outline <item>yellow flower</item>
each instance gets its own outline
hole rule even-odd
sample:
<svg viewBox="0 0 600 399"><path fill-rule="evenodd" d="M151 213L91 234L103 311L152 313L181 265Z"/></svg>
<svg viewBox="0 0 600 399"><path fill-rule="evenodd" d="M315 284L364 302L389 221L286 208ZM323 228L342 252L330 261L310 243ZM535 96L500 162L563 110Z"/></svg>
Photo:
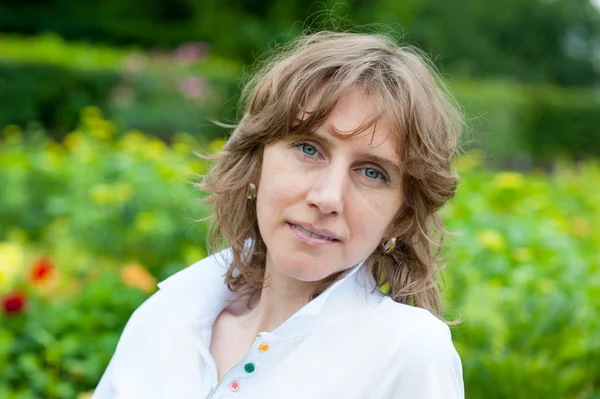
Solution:
<svg viewBox="0 0 600 399"><path fill-rule="evenodd" d="M8 286L8 278L7 278L2 270L0 270L0 288Z"/></svg>
<svg viewBox="0 0 600 399"><path fill-rule="evenodd" d="M478 243L488 250L495 252L499 252L505 248L505 242L504 238L501 234L494 230L485 229L487 230L481 230L477 232L476 237Z"/></svg>
<svg viewBox="0 0 600 399"><path fill-rule="evenodd" d="M215 153L223 151L224 146L226 142L226 140L222 138L217 138L210 142L209 148L211 153Z"/></svg>
<svg viewBox="0 0 600 399"><path fill-rule="evenodd" d="M91 136L96 138L100 140L108 140L112 138L116 133L116 128L115 124L111 121L100 119L92 119L85 122L90 131Z"/></svg>
<svg viewBox="0 0 600 399"><path fill-rule="evenodd" d="M575 218L571 221L570 228L571 232L574 236L578 238L582 238L588 235L589 229L589 224L588 220L580 216Z"/></svg>
<svg viewBox="0 0 600 399"><path fill-rule="evenodd" d="M193 174L204 174L206 170L206 163L198 159L193 159L195 160L190 161L188 165L188 173Z"/></svg>
<svg viewBox="0 0 600 399"><path fill-rule="evenodd" d="M124 267L121 272L121 278L123 282L127 285L137 288L144 292L149 293L153 292L155 290L157 282L156 280L145 268L138 264L129 264Z"/></svg>
<svg viewBox="0 0 600 399"><path fill-rule="evenodd" d="M127 183L119 183L113 186L113 197L115 202L122 203L129 201L132 197L133 191L131 184Z"/></svg>
<svg viewBox="0 0 600 399"><path fill-rule="evenodd" d="M109 185L105 184L96 184L89 190L89 195L93 202L100 204L107 204L111 202L112 196L111 189Z"/></svg>
<svg viewBox="0 0 600 399"><path fill-rule="evenodd" d="M140 231L144 232L148 232L153 230L156 224L154 215L149 212L142 212L137 215L135 222L135 227Z"/></svg>
<svg viewBox="0 0 600 399"><path fill-rule="evenodd" d="M160 160L164 155L167 149L165 143L157 139L152 139L146 146L145 150L148 156L152 159L156 160Z"/></svg>
<svg viewBox="0 0 600 399"><path fill-rule="evenodd" d="M516 172L499 172L495 177L493 183L494 186L501 189L519 189L523 187L525 183L525 179L520 173Z"/></svg>
<svg viewBox="0 0 600 399"><path fill-rule="evenodd" d="M44 157L41 166L44 171L51 172L55 171L59 167L62 162L61 154L63 150L58 144L52 142L47 145L44 151Z"/></svg>
<svg viewBox="0 0 600 399"><path fill-rule="evenodd" d="M23 268L24 260L24 253L22 248L20 245L10 242L0 242L0 285L5 286L11 284L19 271Z"/></svg>
<svg viewBox="0 0 600 399"><path fill-rule="evenodd" d="M126 133L119 141L118 147L126 151L131 153L138 154L146 142L147 140L143 133L138 130L131 130Z"/></svg>
<svg viewBox="0 0 600 399"><path fill-rule="evenodd" d="M84 108L83 109L80 114L81 119L85 122L90 120L99 119L103 119L103 115L102 111L99 107L93 106L88 106Z"/></svg>
<svg viewBox="0 0 600 399"><path fill-rule="evenodd" d="M206 255L204 251L200 248L196 246L186 245L183 252L187 264L192 264L205 257Z"/></svg>
<svg viewBox="0 0 600 399"><path fill-rule="evenodd" d="M91 399L93 395L94 391L89 391L87 392L83 392L78 394L76 399Z"/></svg>
<svg viewBox="0 0 600 399"><path fill-rule="evenodd" d="M70 151L74 151L81 142L82 133L79 131L75 131L66 135L64 139L63 140L63 145Z"/></svg>
<svg viewBox="0 0 600 399"><path fill-rule="evenodd" d="M520 247L522 248L518 248L513 252L513 256L515 260L521 263L525 263L530 262L533 258L530 249L526 247Z"/></svg>
<svg viewBox="0 0 600 399"><path fill-rule="evenodd" d="M191 154L191 148L188 144L181 142L177 142L172 144L172 149L181 154L186 155Z"/></svg>

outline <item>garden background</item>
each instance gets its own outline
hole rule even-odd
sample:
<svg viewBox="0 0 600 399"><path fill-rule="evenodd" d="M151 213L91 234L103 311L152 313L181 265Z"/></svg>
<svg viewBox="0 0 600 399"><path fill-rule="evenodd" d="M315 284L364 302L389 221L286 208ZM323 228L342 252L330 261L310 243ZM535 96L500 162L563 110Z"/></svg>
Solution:
<svg viewBox="0 0 600 399"><path fill-rule="evenodd" d="M600 11L590 0L505 0L499 3L476 0L351 0L310 3L298 0L181 0L76 2L71 0L0 1L0 394L0 398L89 398L112 354L118 338L131 312L157 288L155 283L206 256L207 224L195 221L210 214L191 184L208 166L192 152L218 153L228 132L210 121L233 122L240 86L252 65L270 46L288 41L307 28L347 29L390 32L434 55L435 62L467 114L469 130L463 145L469 150L455 164L462 177L457 196L443 211L449 230L459 234L447 241L443 293L449 318L460 316L464 321L453 328L454 341L462 358L467 398L541 398L600 399Z"/></svg>

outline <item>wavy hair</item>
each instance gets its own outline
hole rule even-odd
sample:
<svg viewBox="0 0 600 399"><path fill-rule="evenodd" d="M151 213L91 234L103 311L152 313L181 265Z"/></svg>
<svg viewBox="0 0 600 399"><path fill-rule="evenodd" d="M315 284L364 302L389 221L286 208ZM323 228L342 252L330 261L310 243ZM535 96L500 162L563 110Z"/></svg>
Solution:
<svg viewBox="0 0 600 399"><path fill-rule="evenodd" d="M462 113L426 55L414 47L398 44L387 35L320 32L300 37L266 60L244 87L240 101L241 120L235 125L222 153L213 158L214 163L197 186L209 194L205 201L214 205L214 218L209 248L216 252L224 239L232 249L233 259L225 278L229 289L251 299L259 294L265 283L266 246L259 232L255 203L247 199L247 187L259 174L264 146L295 132L313 130L325 121L342 95L354 90L363 90L377 105L379 113L376 118L364 124L352 135L365 131L382 117L389 123L396 137L403 175L403 204L394 218L397 235L396 249L388 255L377 248L365 262L380 291L397 302L425 308L444 321L443 311L438 285L439 255L445 231L437 210L454 196L459 176L451 169L451 161L457 153L457 144L463 125ZM312 300L340 276L341 272L326 278L312 295ZM318 98L317 105L306 110L310 98ZM307 116L298 121L301 111Z"/></svg>

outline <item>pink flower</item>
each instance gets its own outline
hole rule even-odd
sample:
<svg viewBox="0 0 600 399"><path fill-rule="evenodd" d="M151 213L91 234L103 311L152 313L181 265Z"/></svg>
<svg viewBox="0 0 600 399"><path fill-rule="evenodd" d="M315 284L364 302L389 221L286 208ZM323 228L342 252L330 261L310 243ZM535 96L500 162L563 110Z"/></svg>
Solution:
<svg viewBox="0 0 600 399"><path fill-rule="evenodd" d="M208 51L208 44L201 42L190 42L192 43L181 44L178 48L174 50L174 58L178 61L185 64L190 64L199 60L207 55Z"/></svg>
<svg viewBox="0 0 600 399"><path fill-rule="evenodd" d="M202 99L206 94L206 85L204 81L200 78L195 76L189 76L179 83L179 89L186 98L191 99Z"/></svg>

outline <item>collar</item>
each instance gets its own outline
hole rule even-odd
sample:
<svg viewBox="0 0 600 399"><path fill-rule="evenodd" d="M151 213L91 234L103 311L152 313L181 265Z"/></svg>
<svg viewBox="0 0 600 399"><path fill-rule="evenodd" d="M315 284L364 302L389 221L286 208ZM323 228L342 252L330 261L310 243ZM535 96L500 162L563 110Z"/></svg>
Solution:
<svg viewBox="0 0 600 399"><path fill-rule="evenodd" d="M179 272L158 284L161 291L173 302L174 306L188 321L198 325L212 325L217 317L230 301L236 299L236 294L230 291L226 285L224 277L232 259L232 254L229 248L202 260ZM363 262L346 270L343 275L316 298L305 305L277 329L272 332L275 336L289 337L296 336L303 336L309 333L319 325L331 322L348 311L354 312L359 311L361 306L378 303L383 299L381 295L373 292L374 282L372 276L368 276Z"/></svg>

